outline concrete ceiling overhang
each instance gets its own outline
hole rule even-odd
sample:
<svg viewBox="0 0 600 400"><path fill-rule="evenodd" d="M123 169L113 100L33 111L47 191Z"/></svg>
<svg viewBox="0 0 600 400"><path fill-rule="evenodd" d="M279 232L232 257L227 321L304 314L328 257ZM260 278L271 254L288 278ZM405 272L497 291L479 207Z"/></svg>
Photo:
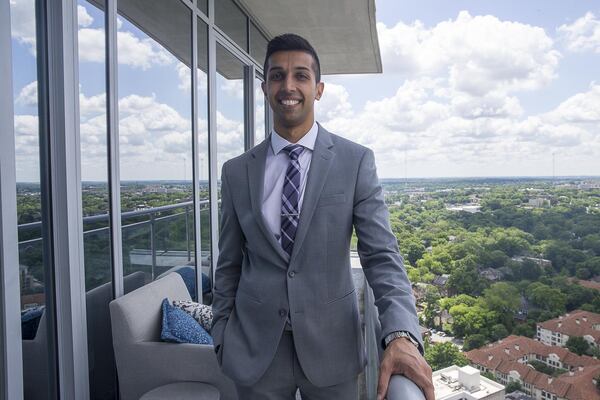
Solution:
<svg viewBox="0 0 600 400"><path fill-rule="evenodd" d="M284 33L296 33L306 38L315 48L320 59L323 74L382 73L382 66L376 24L374 0L239 0L238 2L267 34L269 38Z"/></svg>

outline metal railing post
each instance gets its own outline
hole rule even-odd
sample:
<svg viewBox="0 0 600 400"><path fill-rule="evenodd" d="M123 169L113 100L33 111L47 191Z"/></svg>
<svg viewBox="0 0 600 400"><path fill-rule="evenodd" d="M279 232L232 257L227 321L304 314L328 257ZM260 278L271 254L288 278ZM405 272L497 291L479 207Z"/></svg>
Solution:
<svg viewBox="0 0 600 400"><path fill-rule="evenodd" d="M152 260L151 273L152 281L154 281L155 277L156 255L156 251L154 234L155 228L155 218L154 214L150 214L150 236L151 256Z"/></svg>
<svg viewBox="0 0 600 400"><path fill-rule="evenodd" d="M186 238L187 258L187 262L191 261L190 236L189 238L189 208L190 207L186 206L185 211L185 224Z"/></svg>

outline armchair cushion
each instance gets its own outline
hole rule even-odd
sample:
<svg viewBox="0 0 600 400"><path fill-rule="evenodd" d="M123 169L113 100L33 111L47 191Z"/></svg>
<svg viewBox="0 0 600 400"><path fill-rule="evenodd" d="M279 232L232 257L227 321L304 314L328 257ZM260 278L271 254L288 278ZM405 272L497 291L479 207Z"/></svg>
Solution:
<svg viewBox="0 0 600 400"><path fill-rule="evenodd" d="M184 311L179 308L172 306L166 297L162 303L162 321L161 340L169 342L180 343L205 344L213 344L212 338L196 320Z"/></svg>
<svg viewBox="0 0 600 400"><path fill-rule="evenodd" d="M181 309L191 316L208 332L210 332L212 325L213 316L212 307L208 305L201 304L196 302L184 300L173 300L173 306Z"/></svg>

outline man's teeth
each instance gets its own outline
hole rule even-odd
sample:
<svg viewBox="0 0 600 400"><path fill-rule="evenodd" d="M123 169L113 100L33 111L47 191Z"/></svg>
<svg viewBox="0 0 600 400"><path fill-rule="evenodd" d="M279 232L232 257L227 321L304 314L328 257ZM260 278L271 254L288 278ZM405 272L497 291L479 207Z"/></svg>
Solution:
<svg viewBox="0 0 600 400"><path fill-rule="evenodd" d="M281 100L281 103L289 106L299 104L299 100Z"/></svg>

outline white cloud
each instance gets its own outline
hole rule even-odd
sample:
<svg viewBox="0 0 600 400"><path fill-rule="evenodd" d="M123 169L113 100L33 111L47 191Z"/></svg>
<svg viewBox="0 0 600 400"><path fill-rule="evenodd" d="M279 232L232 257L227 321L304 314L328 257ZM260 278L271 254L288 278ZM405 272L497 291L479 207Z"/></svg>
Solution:
<svg viewBox="0 0 600 400"><path fill-rule="evenodd" d="M123 32L117 32L118 54L119 62L127 65L145 70L149 68L153 65L169 65L175 61L174 57L153 40L148 38L142 39L138 38L132 33L127 31Z"/></svg>
<svg viewBox="0 0 600 400"><path fill-rule="evenodd" d="M574 95L561 103L551 115L553 121L563 121L567 123L583 123L600 124L600 84L592 84L587 92Z"/></svg>
<svg viewBox="0 0 600 400"><path fill-rule="evenodd" d="M103 93L89 97L80 92L79 99L80 104L79 105L81 118L85 119L90 116L101 114L105 114L106 110L106 97L105 93Z"/></svg>
<svg viewBox="0 0 600 400"><path fill-rule="evenodd" d="M185 92L189 92L191 89L191 70L188 66L181 62L177 62L175 67L178 75L179 83L178 88Z"/></svg>
<svg viewBox="0 0 600 400"><path fill-rule="evenodd" d="M571 96L550 112L525 117L517 98L495 93L476 99L446 86L447 82L442 79L421 78L406 81L393 96L368 102L363 109L353 114L320 120L326 128L369 147L375 151L381 177L400 177L404 175L404 157L408 159L409 176L496 175L548 175L547 160L549 154L560 153L564 167L561 173L590 173L590 168L600 168L596 157L600 152L600 85L593 84L588 91Z"/></svg>
<svg viewBox="0 0 600 400"><path fill-rule="evenodd" d="M324 96L322 96L320 100L315 102L315 111L317 120L329 120L338 117L346 117L352 114L352 106L349 101L349 94L345 87L341 85L332 83L325 83Z"/></svg>
<svg viewBox="0 0 600 400"><path fill-rule="evenodd" d="M117 34L118 58L119 64L127 65L131 67L146 70L155 65L169 65L175 63L175 58L153 40L149 38L141 39L137 37L132 33L127 31L119 31ZM85 62L104 62L105 58L105 36L104 29L84 28L79 29L79 60Z"/></svg>
<svg viewBox="0 0 600 400"><path fill-rule="evenodd" d="M597 53L600 53L600 20L596 18L594 14L589 12L569 25L565 24L560 26L557 30L565 44L568 50L575 52L584 52L589 51Z"/></svg>
<svg viewBox="0 0 600 400"><path fill-rule="evenodd" d="M400 73L410 77L425 75L432 76L448 77L450 85L455 89L480 97L492 91L508 91L537 89L544 86L556 77L556 70L560 55L553 47L553 41L541 28L516 22L502 21L494 16L472 16L466 11L461 11L455 20L444 21L431 28L427 28L419 20L409 25L401 22L389 28L382 23L378 23L380 44L385 73Z"/></svg>
<svg viewBox="0 0 600 400"><path fill-rule="evenodd" d="M239 79L233 79L229 80L218 75L218 80L220 84L220 89L226 94L231 97L241 100L243 100L244 92L243 84L243 80Z"/></svg>
<svg viewBox="0 0 600 400"><path fill-rule="evenodd" d="M16 103L21 105L28 106L37 106L38 101L37 86L37 81L33 81L22 88L19 94L16 99Z"/></svg>
<svg viewBox="0 0 600 400"><path fill-rule="evenodd" d="M83 27L87 27L91 25L93 23L93 19L88 13L85 7L84 7L80 5L77 6L78 18L78 25Z"/></svg>
<svg viewBox="0 0 600 400"><path fill-rule="evenodd" d="M35 0L10 0L11 26L11 34L18 42L26 44L29 48L31 54L35 55L36 50L35 11Z"/></svg>
<svg viewBox="0 0 600 400"><path fill-rule="evenodd" d="M105 38L104 29L86 28L80 28L78 34L78 44L79 58L80 62L105 62Z"/></svg>

